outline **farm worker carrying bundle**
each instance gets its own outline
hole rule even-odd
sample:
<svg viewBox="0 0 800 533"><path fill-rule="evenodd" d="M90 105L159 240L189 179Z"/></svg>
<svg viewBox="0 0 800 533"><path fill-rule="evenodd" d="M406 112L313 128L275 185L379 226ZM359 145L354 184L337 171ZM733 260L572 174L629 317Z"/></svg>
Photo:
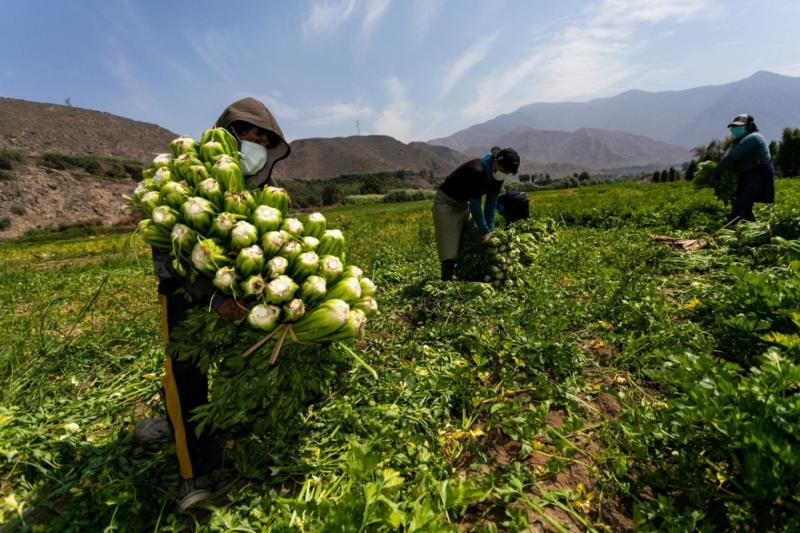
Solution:
<svg viewBox="0 0 800 533"><path fill-rule="evenodd" d="M520 164L520 157L514 149L493 147L490 154L466 162L454 170L439 187L435 194L433 206L433 217L438 256L441 263L441 278L446 282L453 278L462 227L471 214L480 232L482 242L488 242L493 229L498 196L505 178L510 174L516 174ZM481 205L481 197L486 196L483 207Z"/></svg>
<svg viewBox="0 0 800 533"><path fill-rule="evenodd" d="M753 117L747 114L739 114L728 125L731 134L734 138L733 144L718 164L713 175L713 179L719 179L723 171L730 169L736 173L737 179L736 191L729 222L738 219L754 221L755 219L752 209L755 202L774 203L774 169L768 145L763 136L759 133Z"/></svg>
<svg viewBox="0 0 800 533"><path fill-rule="evenodd" d="M515 221L528 219L530 214L529 207L529 199L524 193L516 191L512 191L500 195L497 201L497 211L505 217L506 227Z"/></svg>
<svg viewBox="0 0 800 533"><path fill-rule="evenodd" d="M178 492L178 508L185 510L210 496L211 483L209 475L221 465L221 448L215 437L207 429L197 436L194 424L189 420L195 407L208 403L208 377L190 361L174 361L167 356L163 384L168 417L141 421L135 429L134 438L140 442L150 442L174 438L182 483ZM291 150L273 116L263 103L252 98L245 98L235 102L225 109L214 126L227 129L235 138L240 152L239 165L251 188L264 185L276 185L270 176L275 164L288 156ZM174 327L183 320L191 308L212 308L226 321L241 320L248 312L233 299L219 292L208 277L198 275L193 283L173 270L171 253L153 247L154 270L158 278L158 292L161 305L162 332L165 344L169 342Z"/></svg>

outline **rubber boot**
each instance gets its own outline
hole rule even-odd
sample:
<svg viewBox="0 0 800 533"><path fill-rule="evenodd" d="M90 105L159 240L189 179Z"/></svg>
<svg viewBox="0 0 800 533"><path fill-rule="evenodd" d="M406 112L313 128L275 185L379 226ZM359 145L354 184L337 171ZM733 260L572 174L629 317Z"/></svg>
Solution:
<svg viewBox="0 0 800 533"><path fill-rule="evenodd" d="M442 281L452 281L454 275L455 265L455 260L446 260L441 262L441 277Z"/></svg>

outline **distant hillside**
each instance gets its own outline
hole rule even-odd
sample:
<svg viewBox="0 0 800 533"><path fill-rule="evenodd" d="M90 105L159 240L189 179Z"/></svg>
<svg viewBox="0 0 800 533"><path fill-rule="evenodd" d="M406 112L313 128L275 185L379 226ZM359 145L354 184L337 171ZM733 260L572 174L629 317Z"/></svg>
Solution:
<svg viewBox="0 0 800 533"><path fill-rule="evenodd" d="M18 158L0 170L0 238L17 236L29 228L60 226L82 223L116 224L126 220L122 197L133 190L136 181L124 176L111 179L90 173L78 167L53 168L38 157L47 152L84 156L89 155L139 161L148 165L155 154L169 151L168 143L178 135L161 127L101 112L59 105L0 98L0 156L3 149L12 150ZM292 143L292 156L276 167L276 179L328 179L343 175L389 172L398 170L425 171L441 177L470 157L447 148L418 142L406 144L387 136L359 136L342 138L298 140ZM45 211L32 206L49 206ZM430 183L420 178L419 185Z"/></svg>
<svg viewBox="0 0 800 533"><path fill-rule="evenodd" d="M10 148L27 154L38 155L49 151L80 155L89 154L150 162L156 153L168 151L168 144L177 135L157 125L137 121L102 112L53 104L39 103L0 97L0 148Z"/></svg>
<svg viewBox="0 0 800 533"><path fill-rule="evenodd" d="M427 142L463 151L476 146L490 146L517 128L543 130L574 131L584 127L627 132L672 144L691 148L726 135L725 126L735 115L746 112L754 116L760 129L768 139L779 139L783 127L800 127L800 77L790 77L761 71L746 79L722 85L701 87L678 91L650 92L636 90L628 91L613 97L597 99L582 103L537 103L524 106L513 112L470 127L443 138L434 139Z"/></svg>
<svg viewBox="0 0 800 533"><path fill-rule="evenodd" d="M274 172L276 179L319 179L336 177L341 175L363 173L373 173L397 170L430 171L437 175L445 175L470 157L445 147L433 146L419 142L405 144L389 136L369 135L345 137L300 139L291 143L292 151L291 156L285 161L278 164Z"/></svg>
<svg viewBox="0 0 800 533"><path fill-rule="evenodd" d="M513 131L495 140L497 145L514 147L520 154L522 161L521 172L539 172L566 163L576 168L596 171L619 168L654 165L665 166L682 163L691 157L687 149L628 133L585 128L574 132L544 131L525 128L518 128ZM469 153L479 153L486 150L485 146L468 146L465 151ZM561 174L556 171L551 173L557 176Z"/></svg>
<svg viewBox="0 0 800 533"><path fill-rule="evenodd" d="M102 112L54 104L39 103L0 97L0 148L11 148L29 155L38 155L50 151L72 154L91 154L150 162L155 154L168 151L168 143L178 135L156 125L137 121ZM292 142L292 156L276 167L276 178L311 179L328 178L346 174L382 172L396 170L431 171L438 175L448 172L468 158L452 149L415 142L405 144L389 136L353 136L353 137L301 139Z"/></svg>

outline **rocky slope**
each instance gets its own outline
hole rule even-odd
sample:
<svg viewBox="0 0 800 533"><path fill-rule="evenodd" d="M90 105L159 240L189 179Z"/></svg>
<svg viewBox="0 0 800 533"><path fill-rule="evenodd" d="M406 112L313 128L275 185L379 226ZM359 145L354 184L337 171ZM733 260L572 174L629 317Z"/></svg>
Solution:
<svg viewBox="0 0 800 533"><path fill-rule="evenodd" d="M36 155L51 151L69 154L108 156L145 162L151 160L154 154L165 151L169 142L178 135L156 125L137 121L102 112L60 105L39 103L0 97L0 148L12 149L28 154Z"/></svg>
<svg viewBox="0 0 800 533"><path fill-rule="evenodd" d="M178 135L161 127L101 112L59 105L0 98L0 238L14 237L29 229L65 226L81 223L117 224L125 219L122 196L131 192L135 186L135 179L98 177L79 168L51 169L40 156L49 153L109 157L149 164L155 154L168 151L168 143ZM418 143L405 144L388 136L357 136L331 139L303 139L292 142L292 156L276 166L276 178L323 179L344 175L405 170L443 175L470 157L447 148ZM13 157L3 157L4 150Z"/></svg>
<svg viewBox="0 0 800 533"><path fill-rule="evenodd" d="M74 224L87 224L116 225L130 218L123 208L122 194L130 194L134 186L133 179L110 179L91 176L87 173L74 170L58 170L39 165L33 157L20 162L15 162L12 169L0 171L0 238L16 237L27 230L70 226Z"/></svg>
<svg viewBox="0 0 800 533"><path fill-rule="evenodd" d="M436 175L445 175L462 162L468 160L469 156L444 147L433 146L417 142L406 144L388 136L369 135L345 137L301 139L291 142L292 152L290 158L276 166L275 175L277 179L285 178L298 179L320 179L336 177L342 175L403 170L432 172Z"/></svg>

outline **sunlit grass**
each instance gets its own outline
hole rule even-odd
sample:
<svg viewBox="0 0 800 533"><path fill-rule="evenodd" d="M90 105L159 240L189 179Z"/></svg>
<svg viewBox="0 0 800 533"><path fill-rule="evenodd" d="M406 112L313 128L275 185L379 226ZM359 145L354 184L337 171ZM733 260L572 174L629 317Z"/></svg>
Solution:
<svg viewBox="0 0 800 533"><path fill-rule="evenodd" d="M602 409L654 410L669 401L668 387L650 377L672 356L688 352L709 356L717 345L711 327L691 312L726 275L730 260L723 250L709 250L703 268L694 268L682 253L649 242L651 233L681 233L702 236L722 226L727 210L707 192L682 184L620 184L530 194L533 216L553 218L558 224L557 241L540 252L520 293L487 293L475 285L436 283L438 270L429 201L340 207L324 211L331 226L343 229L348 243L347 261L360 265L379 286L380 315L370 322L359 352L379 376L377 380L358 367L342 374L335 390L310 407L291 442L249 434L226 435L227 459L214 505L186 516L173 509L178 472L170 446L141 449L129 435L136 419L163 414L159 393L163 357L150 252L137 238L111 236L36 243L0 243L0 381L3 401L0 410L0 520L20 528L64 531L217 529L264 530L359 528L378 530L400 522L407 529L515 529L531 514L561 509L547 516L585 529L609 527L611 511L632 520L632 507L641 500L626 472L638 462L628 443L635 424L624 426ZM800 186L781 180L774 212L784 221L798 206ZM658 516L664 521L681 515L672 507ZM365 506L367 494L378 495L371 507Z"/></svg>

